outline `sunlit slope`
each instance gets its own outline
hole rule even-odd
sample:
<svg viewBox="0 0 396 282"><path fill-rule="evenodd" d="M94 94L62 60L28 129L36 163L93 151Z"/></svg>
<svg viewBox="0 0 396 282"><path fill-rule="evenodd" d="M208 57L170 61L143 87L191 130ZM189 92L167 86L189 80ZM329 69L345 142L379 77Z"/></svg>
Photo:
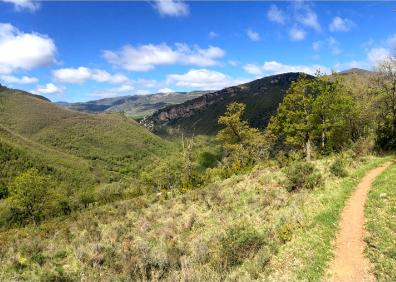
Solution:
<svg viewBox="0 0 396 282"><path fill-rule="evenodd" d="M134 122L118 114L90 114L73 111L59 107L44 99L16 90L6 89L0 92L0 124L13 132L31 140L59 151L77 156L90 161L93 166L117 173L133 173L146 163L151 156L163 154L171 148L170 144L149 132Z"/></svg>

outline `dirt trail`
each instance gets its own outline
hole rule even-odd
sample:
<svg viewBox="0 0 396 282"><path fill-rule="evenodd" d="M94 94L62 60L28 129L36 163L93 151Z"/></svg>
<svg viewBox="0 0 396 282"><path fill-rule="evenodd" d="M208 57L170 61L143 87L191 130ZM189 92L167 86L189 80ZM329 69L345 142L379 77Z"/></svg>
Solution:
<svg viewBox="0 0 396 282"><path fill-rule="evenodd" d="M340 225L340 229L337 235L335 250L335 257L331 264L327 275L328 281L376 281L370 270L370 263L363 253L365 245L364 242L364 208L368 192L374 179L386 169L392 162L388 162L374 169L364 176L347 202L345 207L341 215Z"/></svg>

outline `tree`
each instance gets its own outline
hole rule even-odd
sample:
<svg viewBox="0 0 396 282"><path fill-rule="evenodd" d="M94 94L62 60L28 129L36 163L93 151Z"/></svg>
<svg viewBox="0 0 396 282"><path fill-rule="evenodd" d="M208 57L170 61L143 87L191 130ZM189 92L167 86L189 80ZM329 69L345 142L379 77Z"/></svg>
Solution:
<svg viewBox="0 0 396 282"><path fill-rule="evenodd" d="M53 203L53 182L49 176L40 175L37 169L30 169L15 178L15 179L11 185L10 194L10 198L13 210L31 219L34 224L38 223L50 208Z"/></svg>
<svg viewBox="0 0 396 282"><path fill-rule="evenodd" d="M277 139L287 145L303 150L306 160L310 161L312 152L312 146L317 145L323 153L330 151L342 149L342 146L351 140L351 116L354 105L353 100L341 83L341 79L338 75L334 74L330 76L324 75L317 71L315 79L311 79L302 74L300 78L297 82L293 82L278 110L276 115L272 117L268 126L268 131L277 137Z"/></svg>
<svg viewBox="0 0 396 282"><path fill-rule="evenodd" d="M374 86L372 89L378 98L378 105L380 109L378 117L377 141L377 145L382 148L388 150L396 149L396 58L390 58L379 65Z"/></svg>
<svg viewBox="0 0 396 282"><path fill-rule="evenodd" d="M318 94L313 91L311 81L306 76L302 75L297 82L293 82L283 101L278 108L277 114L272 117L267 128L267 130L274 134L279 139L285 143L303 149L307 160L311 160L311 144L315 127L314 121L313 102L315 98Z"/></svg>
<svg viewBox="0 0 396 282"><path fill-rule="evenodd" d="M247 122L242 120L242 116L246 106L241 103L232 103L227 106L227 109L224 115L219 117L218 122L225 127L218 132L217 137L223 144L224 148L227 153L232 165L236 170L246 165L253 163L259 159L264 157L267 151L265 144L264 137L258 129L250 127Z"/></svg>

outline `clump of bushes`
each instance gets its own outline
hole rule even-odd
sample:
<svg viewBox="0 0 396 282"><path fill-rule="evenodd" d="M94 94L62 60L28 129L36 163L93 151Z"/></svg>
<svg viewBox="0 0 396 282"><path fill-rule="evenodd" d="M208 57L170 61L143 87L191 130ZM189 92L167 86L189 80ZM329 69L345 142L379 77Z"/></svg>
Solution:
<svg viewBox="0 0 396 282"><path fill-rule="evenodd" d="M338 158L331 164L330 168L330 172L334 175L338 177L345 177L349 174L348 173L346 169L346 165L344 160L340 158Z"/></svg>
<svg viewBox="0 0 396 282"><path fill-rule="evenodd" d="M256 229L251 226L239 225L228 227L224 236L221 240L221 252L224 259L224 263L226 267L230 267L241 264L245 259L253 257L260 249L263 244L264 244L264 240L260 233Z"/></svg>
<svg viewBox="0 0 396 282"><path fill-rule="evenodd" d="M308 162L298 162L286 168L286 178L285 187L289 192L296 191L303 189L312 189L323 184L323 180L322 176L316 167L312 163Z"/></svg>

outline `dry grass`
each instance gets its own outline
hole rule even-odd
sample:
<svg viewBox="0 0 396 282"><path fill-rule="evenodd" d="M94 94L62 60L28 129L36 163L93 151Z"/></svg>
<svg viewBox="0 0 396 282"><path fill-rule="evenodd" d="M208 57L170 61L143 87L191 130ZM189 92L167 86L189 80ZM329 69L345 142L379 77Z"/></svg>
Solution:
<svg viewBox="0 0 396 282"><path fill-rule="evenodd" d="M335 229L329 230L332 221L327 219L327 212L333 207L340 208L351 187L342 185L346 181L351 184L367 169L384 160L370 157L356 174L353 167L349 168L352 176L342 180L330 175L327 168L331 160L322 160L315 163L326 180L326 186L312 190L289 193L281 185L285 178L281 169L258 167L248 175L236 176L221 182L214 183L205 188L182 194L174 191L142 196L132 200L122 201L74 214L68 218L55 219L37 227L29 226L0 233L0 280L23 280L102 281L225 281L309 279L317 259L321 264L328 259L331 250L326 250L324 254L318 253L326 247L330 248L331 235ZM312 248L311 243L318 243L320 248ZM308 269L308 262L313 265Z"/></svg>

